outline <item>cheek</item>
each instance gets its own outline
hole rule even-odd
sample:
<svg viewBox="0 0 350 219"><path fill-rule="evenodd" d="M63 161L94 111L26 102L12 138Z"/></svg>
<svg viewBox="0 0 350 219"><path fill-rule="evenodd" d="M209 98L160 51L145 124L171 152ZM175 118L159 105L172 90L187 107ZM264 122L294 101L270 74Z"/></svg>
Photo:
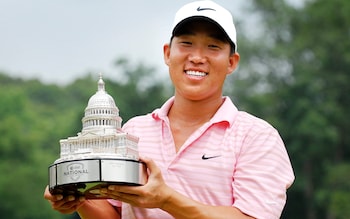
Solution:
<svg viewBox="0 0 350 219"><path fill-rule="evenodd" d="M175 51L176 52L172 52L169 57L167 61L167 65L168 65L170 69L178 69L182 68L183 64L185 63L186 59L184 55L181 55L181 53L179 53Z"/></svg>
<svg viewBox="0 0 350 219"><path fill-rule="evenodd" d="M226 73L226 74L230 74L232 71L232 64L229 57L225 56L220 56L222 57L217 57L217 63L218 63L217 67L221 69L219 70Z"/></svg>

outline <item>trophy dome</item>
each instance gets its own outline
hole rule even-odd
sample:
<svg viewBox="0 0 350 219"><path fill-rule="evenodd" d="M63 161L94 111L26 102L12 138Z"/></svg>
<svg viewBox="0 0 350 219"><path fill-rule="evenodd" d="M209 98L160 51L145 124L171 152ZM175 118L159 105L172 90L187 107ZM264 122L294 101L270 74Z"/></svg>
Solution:
<svg viewBox="0 0 350 219"><path fill-rule="evenodd" d="M85 110L85 115L82 120L83 128L82 132L84 133L85 131L98 128L99 130L102 126L106 132L106 128L111 130L120 129L122 120L119 114L119 110L115 103L114 99L105 91L105 84L102 78L101 74L98 83L98 87L97 91L94 95L89 98L88 104Z"/></svg>
<svg viewBox="0 0 350 219"><path fill-rule="evenodd" d="M102 78L102 76L100 76L100 78L98 82L98 88L97 93L90 97L90 98L86 109L93 108L117 108L115 104L114 100L105 90L105 84Z"/></svg>

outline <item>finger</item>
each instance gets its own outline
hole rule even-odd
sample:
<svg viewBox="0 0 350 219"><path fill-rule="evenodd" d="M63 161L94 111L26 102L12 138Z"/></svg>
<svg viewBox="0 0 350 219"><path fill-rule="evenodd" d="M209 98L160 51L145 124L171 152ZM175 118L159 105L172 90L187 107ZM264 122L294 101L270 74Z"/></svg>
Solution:
<svg viewBox="0 0 350 219"><path fill-rule="evenodd" d="M52 207L57 210L76 210L85 200L85 199L81 197L79 198L75 197L71 195L70 195L59 201L52 202Z"/></svg>
<svg viewBox="0 0 350 219"><path fill-rule="evenodd" d="M115 192L113 193L108 195L109 197L109 198L117 200L123 202L128 203L132 205L135 205L136 201L137 200L139 199L137 195L125 193L119 192Z"/></svg>
<svg viewBox="0 0 350 219"><path fill-rule="evenodd" d="M123 186L111 185L107 187L109 188L101 189L101 193L104 194L108 196L112 195L117 196L123 195L124 196L127 194L133 196L138 196L142 191L144 186Z"/></svg>
<svg viewBox="0 0 350 219"><path fill-rule="evenodd" d="M140 160L145 163L147 167L149 172L151 173L159 170L159 169L155 162L151 159L147 157L140 157Z"/></svg>
<svg viewBox="0 0 350 219"><path fill-rule="evenodd" d="M66 214L70 214L76 211L77 211L78 208L83 205L83 202L79 202L78 200L74 200L76 201L67 202L62 205L58 206L60 207L54 205L52 206L53 208L54 209L60 212L61 213Z"/></svg>
<svg viewBox="0 0 350 219"><path fill-rule="evenodd" d="M67 208L67 206L71 206L76 200L75 201L75 197L70 195L71 196L64 197L63 199L59 200L53 200L51 201L53 205L53 207L58 208Z"/></svg>
<svg viewBox="0 0 350 219"><path fill-rule="evenodd" d="M48 186L46 186L44 193L44 198L48 200L51 200L52 196L50 192L49 191Z"/></svg>
<svg viewBox="0 0 350 219"><path fill-rule="evenodd" d="M46 186L44 193L44 198L47 200L54 201L58 201L63 199L63 195L59 194L55 195L52 195L49 190L48 186Z"/></svg>

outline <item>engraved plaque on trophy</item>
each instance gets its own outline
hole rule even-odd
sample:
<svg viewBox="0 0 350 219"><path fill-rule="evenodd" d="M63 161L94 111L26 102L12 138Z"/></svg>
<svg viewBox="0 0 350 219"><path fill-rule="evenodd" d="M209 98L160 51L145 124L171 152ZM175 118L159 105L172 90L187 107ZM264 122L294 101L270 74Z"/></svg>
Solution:
<svg viewBox="0 0 350 219"><path fill-rule="evenodd" d="M60 140L60 158L56 160L53 164L49 166L49 189L52 194L81 195L91 199L104 198L98 194L95 194L89 191L112 184L123 185L131 185L138 186L146 183L146 172L145 165L139 161L138 150L138 137L122 131L121 126L122 119L119 115L119 110L115 104L114 100L105 90L105 84L100 74L97 92L89 99L82 122L83 127L81 132L75 136Z"/></svg>

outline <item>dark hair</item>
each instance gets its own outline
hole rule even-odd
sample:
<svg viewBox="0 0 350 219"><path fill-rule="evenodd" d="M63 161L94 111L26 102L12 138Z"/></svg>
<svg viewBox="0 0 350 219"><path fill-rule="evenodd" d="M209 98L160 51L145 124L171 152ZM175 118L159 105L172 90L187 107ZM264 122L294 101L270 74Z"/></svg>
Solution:
<svg viewBox="0 0 350 219"><path fill-rule="evenodd" d="M230 46L230 55L232 55L236 53L235 46L236 45L229 40L226 41L229 42ZM179 36L182 34L177 34L172 36L171 35L170 42L170 46L172 43L172 41L175 36Z"/></svg>

